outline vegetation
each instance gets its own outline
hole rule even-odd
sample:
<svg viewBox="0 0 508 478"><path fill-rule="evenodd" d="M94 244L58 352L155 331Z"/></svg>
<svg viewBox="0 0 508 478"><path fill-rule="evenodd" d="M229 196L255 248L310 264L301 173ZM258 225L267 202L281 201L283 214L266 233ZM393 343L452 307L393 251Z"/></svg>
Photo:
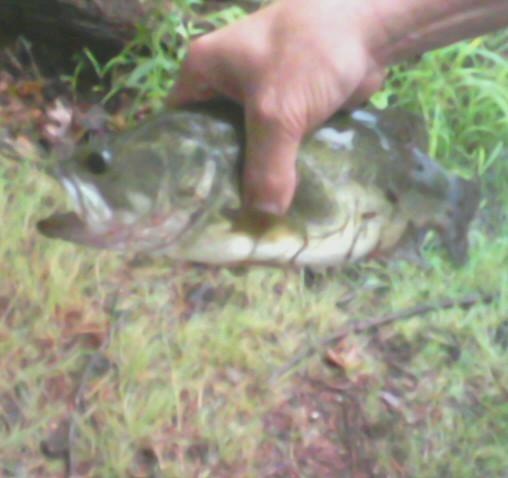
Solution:
<svg viewBox="0 0 508 478"><path fill-rule="evenodd" d="M428 270L406 263L368 264L316 276L307 272L259 268L236 271L192 266L96 251L45 239L36 234L34 223L65 202L63 190L38 170L43 159L31 156L20 162L0 157L0 213L3 229L0 252L0 475L62 477L65 455L75 476L254 477L333 477L342 476L495 478L508 472L508 267L508 33L500 34L464 42L424 56L420 62L394 68L385 89L372 100L379 106L398 105L423 114L429 123L431 154L455 171L481 180L484 200L471 234L472 250L469 262L459 269L452 266L430 238L425 248ZM108 97L127 86L136 93L136 106L159 101L166 93L184 53L184 43L197 29L174 13L157 19L158 29L141 28L132 45L106 66L94 64L101 76L112 71L118 78ZM464 309L444 309L333 343L280 376L273 374L308 346L332 334L348 320L364 320L440 298L458 299L473 294L494 294L496 300ZM237 17L237 6L214 18L214 22Z"/></svg>

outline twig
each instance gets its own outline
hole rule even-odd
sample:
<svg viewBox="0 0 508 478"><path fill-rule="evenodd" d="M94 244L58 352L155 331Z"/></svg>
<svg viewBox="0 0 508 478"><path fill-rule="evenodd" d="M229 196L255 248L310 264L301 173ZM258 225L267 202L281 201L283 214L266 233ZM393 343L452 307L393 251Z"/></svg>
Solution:
<svg viewBox="0 0 508 478"><path fill-rule="evenodd" d="M67 444L67 451L65 459L66 471L67 478L74 478L81 475L76 471L79 464L75 457L75 445L78 439L79 435L76 425L76 416L84 414L88 408L85 396L90 379L100 370L104 368L105 353L111 342L113 337L125 324L125 318L119 315L116 308L118 298L116 295L110 308L109 315L113 317L115 321L110 329L107 337L103 342L98 350L94 352L87 364L80 380L79 386L74 399L76 410L70 414Z"/></svg>
<svg viewBox="0 0 508 478"><path fill-rule="evenodd" d="M313 355L319 352L322 348L343 340L349 335L354 334L358 334L390 324L394 322L410 319L416 317L421 317L438 310L446 310L454 308L460 308L467 309L479 303L487 304L492 302L497 298L497 294L482 295L480 294L474 294L458 299L452 299L448 298L437 302L421 304L417 306L386 314L369 320L359 321L350 321L340 328L332 335L321 339L316 344L311 346L299 353L289 362L275 371L270 378L270 383L273 383L281 377L297 366L304 360Z"/></svg>

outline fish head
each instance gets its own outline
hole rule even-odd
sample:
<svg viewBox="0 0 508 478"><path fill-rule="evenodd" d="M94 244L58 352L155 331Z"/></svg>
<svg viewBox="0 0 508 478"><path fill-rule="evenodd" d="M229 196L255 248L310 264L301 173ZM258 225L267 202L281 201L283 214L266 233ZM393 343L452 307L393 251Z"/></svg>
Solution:
<svg viewBox="0 0 508 478"><path fill-rule="evenodd" d="M161 186L163 167L161 157L148 147L131 148L128 152L112 141L96 141L77 147L70 158L62 160L57 166L56 175L71 199L76 211L75 213L58 214L38 223L38 229L47 236L103 247L114 242L120 232L124 232L137 224L153 210Z"/></svg>
<svg viewBox="0 0 508 478"><path fill-rule="evenodd" d="M54 215L38 223L38 230L46 236L96 247L121 250L152 250L176 239L204 209L214 178L209 169L205 149L177 135L166 134L161 126L161 134L156 138L124 136L112 137L78 146L70 158L61 161L57 169L57 176L74 204L75 212Z"/></svg>
<svg viewBox="0 0 508 478"><path fill-rule="evenodd" d="M131 148L127 151L119 150L105 143L91 143L77 150L71 160L62 162L58 171L62 184L79 209L79 213L91 227L98 228L112 222L122 224L134 223L151 211L155 203L163 175L163 162L158 152L148 147Z"/></svg>

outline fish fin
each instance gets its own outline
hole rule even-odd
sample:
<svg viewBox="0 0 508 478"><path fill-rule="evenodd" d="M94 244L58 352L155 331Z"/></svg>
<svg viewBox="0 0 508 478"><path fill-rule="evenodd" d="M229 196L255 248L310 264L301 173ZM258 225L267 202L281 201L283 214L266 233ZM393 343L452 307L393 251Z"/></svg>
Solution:
<svg viewBox="0 0 508 478"><path fill-rule="evenodd" d="M427 126L423 117L419 115L405 110L401 108L392 107L385 109L378 109L370 106L352 112L352 117L369 128L377 129L392 140L403 145L417 147L427 152L429 145L429 136Z"/></svg>
<svg viewBox="0 0 508 478"><path fill-rule="evenodd" d="M398 108L389 108L384 110L378 110L377 113L379 120L379 126L383 131L387 131L391 137L396 139L404 144L415 146L427 152L429 145L429 138L428 129L424 119L420 115Z"/></svg>
<svg viewBox="0 0 508 478"><path fill-rule="evenodd" d="M443 244L451 258L458 265L462 264L467 260L469 247L468 240L468 232L470 224L474 217L478 208L480 200L480 187L478 182L464 179L455 175L451 180L451 185L448 197L448 206L445 215L444 223L437 229Z"/></svg>
<svg viewBox="0 0 508 478"><path fill-rule="evenodd" d="M393 248L384 252L375 251L368 257L383 262L399 261L399 260L407 262L423 269L429 269L429 264L421 253L422 245L429 230L428 228L418 228L411 223L410 224L402 236Z"/></svg>
<svg viewBox="0 0 508 478"><path fill-rule="evenodd" d="M414 265L423 269L429 269L429 264L421 253L422 245L427 234L428 230L426 229L418 229L411 225L410 225L391 254L391 258L398 260L402 260Z"/></svg>

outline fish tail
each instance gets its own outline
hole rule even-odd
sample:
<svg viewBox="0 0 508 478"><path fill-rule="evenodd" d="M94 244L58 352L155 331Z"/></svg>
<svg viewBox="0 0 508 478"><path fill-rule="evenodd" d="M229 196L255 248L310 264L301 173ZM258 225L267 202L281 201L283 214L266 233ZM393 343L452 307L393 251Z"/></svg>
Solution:
<svg viewBox="0 0 508 478"><path fill-rule="evenodd" d="M474 217L478 208L480 200L480 187L478 181L467 180L457 176L452 176L448 196L448 201L445 213L444 223L439 227L439 231L443 244L453 261L458 264L462 264L467 260L469 247L468 238L468 232L470 224Z"/></svg>

